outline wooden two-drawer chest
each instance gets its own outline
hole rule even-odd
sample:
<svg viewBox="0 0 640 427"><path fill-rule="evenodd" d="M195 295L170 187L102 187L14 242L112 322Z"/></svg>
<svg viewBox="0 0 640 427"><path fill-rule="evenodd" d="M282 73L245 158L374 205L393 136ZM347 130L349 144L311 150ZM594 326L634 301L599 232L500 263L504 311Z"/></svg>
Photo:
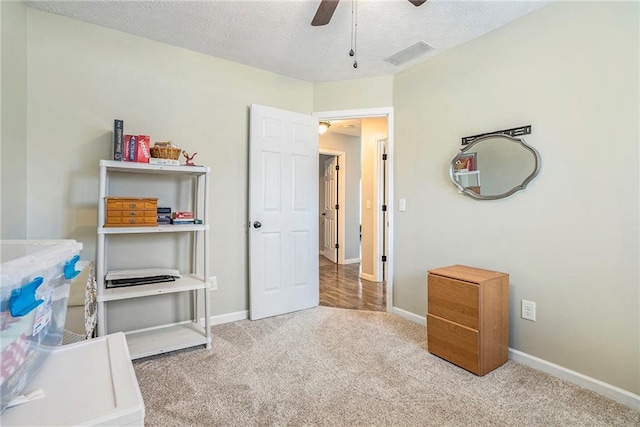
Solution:
<svg viewBox="0 0 640 427"><path fill-rule="evenodd" d="M427 286L427 342L429 352L453 363L477 375L482 376L504 364L508 359L509 313L509 274L460 265L429 270Z"/></svg>

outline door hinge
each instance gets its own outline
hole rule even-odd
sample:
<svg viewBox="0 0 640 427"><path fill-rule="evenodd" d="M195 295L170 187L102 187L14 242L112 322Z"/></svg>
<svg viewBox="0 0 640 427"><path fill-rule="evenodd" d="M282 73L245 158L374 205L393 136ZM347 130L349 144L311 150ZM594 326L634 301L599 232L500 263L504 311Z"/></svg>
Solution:
<svg viewBox="0 0 640 427"><path fill-rule="evenodd" d="M388 205L384 204L382 206L382 211L385 212L387 211L387 206Z"/></svg>
<svg viewBox="0 0 640 427"><path fill-rule="evenodd" d="M385 153L383 154L382 155L382 160L387 160L387 154Z"/></svg>
<svg viewBox="0 0 640 427"><path fill-rule="evenodd" d="M339 204L336 204L335 206L335 210L339 210Z"/></svg>
<svg viewBox="0 0 640 427"><path fill-rule="evenodd" d="M335 168L335 170L340 170L340 166L338 165L336 165Z"/></svg>
<svg viewBox="0 0 640 427"><path fill-rule="evenodd" d="M335 249L339 249L339 244L336 243L335 245Z"/></svg>
<svg viewBox="0 0 640 427"><path fill-rule="evenodd" d="M382 262L386 262L387 260L386 254L385 256L384 254L381 258Z"/></svg>

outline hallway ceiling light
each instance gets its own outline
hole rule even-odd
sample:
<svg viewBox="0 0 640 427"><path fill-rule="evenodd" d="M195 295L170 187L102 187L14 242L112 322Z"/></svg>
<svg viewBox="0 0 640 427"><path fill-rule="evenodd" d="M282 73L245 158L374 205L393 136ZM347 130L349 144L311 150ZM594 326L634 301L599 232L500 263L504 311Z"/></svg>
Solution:
<svg viewBox="0 0 640 427"><path fill-rule="evenodd" d="M330 122L326 121L320 121L319 124L319 135L322 135L327 132L328 128L331 126Z"/></svg>

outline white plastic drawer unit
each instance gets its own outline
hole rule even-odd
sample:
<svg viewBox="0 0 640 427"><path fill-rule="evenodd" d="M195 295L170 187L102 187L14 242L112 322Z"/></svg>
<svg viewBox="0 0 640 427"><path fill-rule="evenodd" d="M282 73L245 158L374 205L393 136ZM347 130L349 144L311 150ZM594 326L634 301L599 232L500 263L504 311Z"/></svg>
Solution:
<svg viewBox="0 0 640 427"><path fill-rule="evenodd" d="M45 396L14 407L7 408L0 418L0 425L11 426L143 426L145 413L144 405L131 360L124 333L120 332L110 335L56 348L47 359L38 374L25 390L26 394L41 389Z"/></svg>
<svg viewBox="0 0 640 427"><path fill-rule="evenodd" d="M52 350L61 344L64 330L65 319L71 280L79 273L75 268L82 245L74 240L1 240L0 248L0 358L3 362L0 366L0 413L25 388L38 371Z"/></svg>

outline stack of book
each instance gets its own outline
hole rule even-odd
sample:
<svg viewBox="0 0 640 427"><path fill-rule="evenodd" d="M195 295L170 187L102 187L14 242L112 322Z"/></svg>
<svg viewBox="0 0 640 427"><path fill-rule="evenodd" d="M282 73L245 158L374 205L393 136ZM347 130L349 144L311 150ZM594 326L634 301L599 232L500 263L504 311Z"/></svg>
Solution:
<svg viewBox="0 0 640 427"><path fill-rule="evenodd" d="M158 207L157 210L157 221L158 225L167 225L171 224L171 208L169 207Z"/></svg>
<svg viewBox="0 0 640 427"><path fill-rule="evenodd" d="M193 217L193 212L189 212L184 211L180 212L173 212L171 215L171 223L175 225L180 224L194 224L195 222L194 215Z"/></svg>
<svg viewBox="0 0 640 427"><path fill-rule="evenodd" d="M120 119L114 119L114 126L112 150L113 152L113 160L144 163L148 163L150 158L150 137L147 135L134 135L124 134L124 122Z"/></svg>
<svg viewBox="0 0 640 427"><path fill-rule="evenodd" d="M124 161L144 163L149 163L150 155L150 137L147 135L124 135L124 140L122 160Z"/></svg>

